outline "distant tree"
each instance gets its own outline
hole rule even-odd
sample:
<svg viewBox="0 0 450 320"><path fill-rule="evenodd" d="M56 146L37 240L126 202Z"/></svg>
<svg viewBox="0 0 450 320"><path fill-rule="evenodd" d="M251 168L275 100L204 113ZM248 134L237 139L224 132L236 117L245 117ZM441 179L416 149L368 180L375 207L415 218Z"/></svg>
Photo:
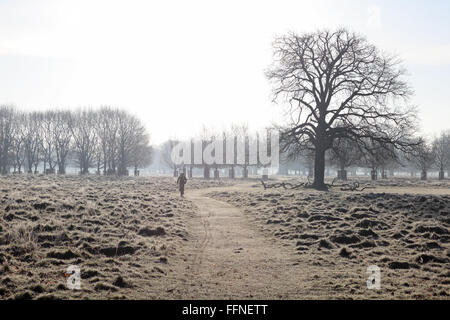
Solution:
<svg viewBox="0 0 450 320"><path fill-rule="evenodd" d="M423 142L415 147L415 149L411 159L414 164L415 162L416 167L421 170L421 180L427 180L427 175L428 171L433 165L435 160L435 156L430 145L423 140Z"/></svg>
<svg viewBox="0 0 450 320"><path fill-rule="evenodd" d="M26 163L28 173L37 173L37 168L39 164L41 157L42 138L40 130L40 126L41 114L37 112L32 112L25 115L24 136L24 147Z"/></svg>
<svg viewBox="0 0 450 320"><path fill-rule="evenodd" d="M133 138L131 143L130 156L130 163L134 168L134 175L138 175L138 168L144 168L150 165L152 161L153 149L150 144L150 138L144 126L139 122L133 127Z"/></svg>
<svg viewBox="0 0 450 320"><path fill-rule="evenodd" d="M371 176L372 180L377 180L378 176L378 171L381 169L382 176L385 177L385 169L389 163L396 160L397 154L392 146L388 147L378 142L369 140L365 142L367 146L367 152L364 152L360 161L361 165L367 167L371 169Z"/></svg>
<svg viewBox="0 0 450 320"><path fill-rule="evenodd" d="M249 128L247 123L241 123L239 124L232 124L230 130L230 135L235 137L235 147L234 149L236 157L236 162L238 162L237 155L238 150L237 149L237 144L240 140L244 145L244 155L243 159L241 159L243 163L236 165L242 167L242 174L244 178L248 178L248 169L250 165L249 158L249 145L248 147L249 139Z"/></svg>
<svg viewBox="0 0 450 320"><path fill-rule="evenodd" d="M20 112L16 112L14 116L14 120L12 128L13 128L13 134L12 132L13 140L12 147L13 163L14 173L22 173L22 168L24 164L25 160L25 126L27 114Z"/></svg>
<svg viewBox="0 0 450 320"><path fill-rule="evenodd" d="M134 150L131 156L131 164L133 165L134 169L134 174L138 176L138 169L140 168L144 168L148 166L152 163L153 147L143 141L142 142L136 145L135 144Z"/></svg>
<svg viewBox="0 0 450 320"><path fill-rule="evenodd" d="M0 107L0 174L7 174L8 172L11 158L11 154L10 154L13 143L13 133L14 131L13 127L15 112L14 108L10 106L2 105Z"/></svg>
<svg viewBox="0 0 450 320"><path fill-rule="evenodd" d="M450 169L450 131L442 132L439 137L434 139L432 145L432 152L434 156L436 166L439 171L439 178L440 180L444 179L444 169Z"/></svg>
<svg viewBox="0 0 450 320"><path fill-rule="evenodd" d="M214 138L217 134L214 129L209 128L204 125L203 125L201 130L199 134L198 133L198 138L201 142L202 148L202 154L204 154L204 152L207 147L214 139ZM202 160L203 172L204 170L203 176L206 180L210 178L211 165L207 163L205 163L205 159L203 156Z"/></svg>
<svg viewBox="0 0 450 320"><path fill-rule="evenodd" d="M313 177L314 173L314 166L315 152L314 145L306 141L301 142L296 139L287 139L286 136L282 136L280 142L280 146L281 152L286 160L296 169L300 171L307 170L307 177Z"/></svg>
<svg viewBox="0 0 450 320"><path fill-rule="evenodd" d="M342 180L347 180L347 173L345 169L349 167L358 163L362 156L362 153L357 144L353 143L353 141L346 139L338 138L334 140L333 145L331 149L331 161L335 163L339 169L338 174L338 178Z"/></svg>
<svg viewBox="0 0 450 320"><path fill-rule="evenodd" d="M96 126L97 136L99 140L98 142L97 159L97 169L103 168L104 175L116 173L117 153L117 135L118 127L116 113L119 111L106 106L99 109Z"/></svg>
<svg viewBox="0 0 450 320"><path fill-rule="evenodd" d="M314 168L315 163L314 158L315 160L315 154L312 150L306 151L308 152L303 153L300 159L302 159L300 161L303 167L307 172L307 176L308 178L312 178L314 176L315 166Z"/></svg>
<svg viewBox="0 0 450 320"><path fill-rule="evenodd" d="M55 119L56 115L54 111L45 111L42 115L41 119L41 123L42 147L42 152L44 168L44 173L49 172L54 172L55 168L57 164L56 155L56 151L55 126L56 122ZM46 168L48 164L48 169Z"/></svg>
<svg viewBox="0 0 450 320"><path fill-rule="evenodd" d="M161 151L161 155L160 160L162 164L172 169L173 171L173 176L177 176L177 166L172 160L171 154L173 149L179 142L178 140L174 139L169 139L161 145L160 149Z"/></svg>
<svg viewBox="0 0 450 320"><path fill-rule="evenodd" d="M118 175L128 175L127 167L132 164L132 155L137 145L141 144L140 138L145 135L145 128L135 116L128 114L124 112L118 112L118 138L117 142L118 154Z"/></svg>
<svg viewBox="0 0 450 320"><path fill-rule="evenodd" d="M368 148L366 141L378 142L382 147L391 145L400 149L407 149L416 144L411 138L414 132L415 108L396 104L410 96L411 90L403 78L404 70L400 65L398 59L380 52L375 46L367 42L365 38L344 29L333 31L321 31L299 35L293 33L277 38L273 44L275 60L273 66L267 71L267 77L273 84L274 100L282 100L290 103L289 113L291 120L282 129L281 139L285 141L282 146L294 145L296 150L302 150L301 146L312 146L315 154L314 163L314 187L318 189L326 189L324 182L325 160L325 152L332 147L335 139L344 138L351 140L362 148Z"/></svg>
<svg viewBox="0 0 450 320"><path fill-rule="evenodd" d="M55 150L58 169L59 174L66 174L66 169L69 151L71 150L72 146L72 134L70 128L70 119L71 115L70 111L56 111L54 114L54 119L53 136L55 144Z"/></svg>
<svg viewBox="0 0 450 320"><path fill-rule="evenodd" d="M89 168L93 166L96 154L98 142L97 132L95 128L97 121L98 113L88 109L84 109L71 114L69 127L73 138L73 149L76 155L76 162L78 165L80 170L80 174L86 174L89 172Z"/></svg>

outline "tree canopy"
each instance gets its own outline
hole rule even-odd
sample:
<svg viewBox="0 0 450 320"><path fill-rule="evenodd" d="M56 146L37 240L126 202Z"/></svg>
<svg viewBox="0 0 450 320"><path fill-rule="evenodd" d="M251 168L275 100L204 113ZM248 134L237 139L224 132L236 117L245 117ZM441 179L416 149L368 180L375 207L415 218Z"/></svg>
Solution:
<svg viewBox="0 0 450 320"><path fill-rule="evenodd" d="M273 44L274 52L274 61L266 74L273 86L274 101L288 102L290 119L287 124L283 125L281 135L283 150L290 150L296 152L311 148L315 151L314 168L314 187L324 190L325 151L331 148L335 139L349 139L370 153L373 143L384 146L390 151L392 146L399 149L406 150L417 142L412 139L416 116L416 109L407 103L412 91L404 78L405 71L397 57L383 53L361 36L345 29L339 29L335 31L324 30L300 35L293 33L276 38Z"/></svg>

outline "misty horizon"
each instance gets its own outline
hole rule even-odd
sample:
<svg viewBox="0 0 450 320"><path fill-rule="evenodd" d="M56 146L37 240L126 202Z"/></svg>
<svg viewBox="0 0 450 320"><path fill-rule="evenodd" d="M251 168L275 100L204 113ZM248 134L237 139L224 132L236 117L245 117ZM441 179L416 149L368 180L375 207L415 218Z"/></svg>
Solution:
<svg viewBox="0 0 450 320"><path fill-rule="evenodd" d="M299 33L343 26L356 31L382 50L396 55L402 60L415 93L409 103L418 107L422 134L431 138L446 128L450 113L444 85L450 80L450 60L448 56L449 23L444 14L450 5L444 1L438 1L434 7L426 7L424 1L413 2L362 1L357 4L345 2L339 5L332 1L316 3L309 1L298 2L284 1L278 5L263 2L215 4L201 1L189 2L171 1L164 4L150 4L142 1L124 2L120 1L94 2L42 1L37 4L30 1L1 1L0 6L0 66L2 70L0 104L14 105L25 111L52 109L97 108L103 105L124 109L142 119L151 137L151 144L157 145L171 138L184 139L198 135L203 126L224 130L232 123L246 123L253 131L282 122L281 112L283 105L273 103L270 86L264 74L272 60L272 43L277 35L292 31ZM295 12L307 11L308 15L300 19ZM287 6L291 8L290 13L283 10Z"/></svg>

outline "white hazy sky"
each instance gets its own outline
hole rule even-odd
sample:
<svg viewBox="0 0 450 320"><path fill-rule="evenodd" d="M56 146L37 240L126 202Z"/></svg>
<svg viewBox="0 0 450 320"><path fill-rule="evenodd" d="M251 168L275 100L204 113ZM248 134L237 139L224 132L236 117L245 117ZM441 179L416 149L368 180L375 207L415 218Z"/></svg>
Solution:
<svg viewBox="0 0 450 320"><path fill-rule="evenodd" d="M450 1L392 1L362 0L320 1L282 0L264 1L166 0L162 1L36 0L0 0L0 104L13 104L22 109L69 108L108 105L124 108L137 115L147 124L153 143L159 143L170 137L184 138L199 133L203 124L219 130L232 122L246 122L254 129L267 125L278 118L280 107L271 103L271 91L263 72L271 62L271 43L275 36L291 31L300 33L326 27L331 28L344 26L361 33L383 50L400 55L409 73L408 79L416 92L411 102L419 107L423 132L432 135L450 127L450 104L447 96L450 79Z"/></svg>

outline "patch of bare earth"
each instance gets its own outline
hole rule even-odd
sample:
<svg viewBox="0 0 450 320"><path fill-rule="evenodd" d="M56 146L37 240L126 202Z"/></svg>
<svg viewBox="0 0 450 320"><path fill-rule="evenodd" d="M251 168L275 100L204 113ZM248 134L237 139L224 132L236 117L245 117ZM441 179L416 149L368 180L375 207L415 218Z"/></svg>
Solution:
<svg viewBox="0 0 450 320"><path fill-rule="evenodd" d="M308 285L309 270L302 270L296 259L296 255L284 247L273 238L266 236L257 229L250 219L238 208L222 201L218 201L206 195L207 189L188 192L187 197L196 207L197 216L189 222L188 226L193 239L193 246L187 256L184 273L180 273L181 278L180 285L174 289L182 297L189 299L282 299L311 297L311 288L307 288L304 284ZM296 278L292 278L292 274L297 274Z"/></svg>

